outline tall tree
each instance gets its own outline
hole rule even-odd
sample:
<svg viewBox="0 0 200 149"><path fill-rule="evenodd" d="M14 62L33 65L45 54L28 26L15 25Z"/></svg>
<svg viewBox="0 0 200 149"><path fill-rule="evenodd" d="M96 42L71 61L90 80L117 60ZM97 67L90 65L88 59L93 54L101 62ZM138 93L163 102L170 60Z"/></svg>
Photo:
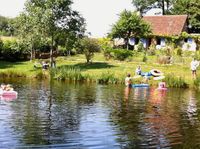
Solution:
<svg viewBox="0 0 200 149"><path fill-rule="evenodd" d="M78 34L82 31L83 31L82 27L80 30L80 26L84 24L84 19L80 16L78 12L71 9L72 1L70 0L27 0L26 5L26 13L37 21L38 21L37 25L33 26L38 29L39 33L50 39L51 43L50 58L50 63L52 67L53 65L53 51L58 45L57 43L59 36L57 35L61 33L59 32L69 32L73 31L73 33Z"/></svg>
<svg viewBox="0 0 200 149"><path fill-rule="evenodd" d="M176 2L175 2L172 10L172 14L178 14L176 15L182 14L186 14L188 15L189 25L190 31L193 32L200 33L200 10L199 12L200 8L200 1L198 0L176 0Z"/></svg>
<svg viewBox="0 0 200 149"><path fill-rule="evenodd" d="M11 36L14 34L13 21L14 19L13 18L9 18L2 16L0 16L0 35Z"/></svg>
<svg viewBox="0 0 200 149"><path fill-rule="evenodd" d="M118 21L113 26L110 34L108 35L112 38L123 38L128 50L128 39L131 37L142 37L147 35L151 33L151 30L150 25L143 21L141 17L139 16L134 12L129 11L125 10L120 14L120 17Z"/></svg>
<svg viewBox="0 0 200 149"><path fill-rule="evenodd" d="M136 7L137 11L139 11L141 15L147 10L149 9L152 4L156 2L156 0L132 0L133 5Z"/></svg>
<svg viewBox="0 0 200 149"><path fill-rule="evenodd" d="M162 10L163 15L168 14L169 12L169 8L172 4L173 0L132 0L133 5L137 8L137 11L141 12L139 13L143 15L144 13L150 9L157 7L157 8L161 8Z"/></svg>
<svg viewBox="0 0 200 149"><path fill-rule="evenodd" d="M44 40L42 41L42 34L40 34L40 33L37 27L36 28L38 21L39 23L39 18L36 18L26 14L27 13L21 13L15 20L15 26L18 37L19 38L21 43L26 47L28 53L29 51L30 55L31 53L30 60L33 60L35 57L35 51L37 46L42 42L44 42Z"/></svg>

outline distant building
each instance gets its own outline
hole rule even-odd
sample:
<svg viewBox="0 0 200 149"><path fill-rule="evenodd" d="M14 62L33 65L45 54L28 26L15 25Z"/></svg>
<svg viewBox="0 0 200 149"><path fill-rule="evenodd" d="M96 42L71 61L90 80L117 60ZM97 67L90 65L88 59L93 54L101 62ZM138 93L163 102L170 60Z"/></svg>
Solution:
<svg viewBox="0 0 200 149"><path fill-rule="evenodd" d="M187 17L188 19L187 15L171 15L149 16L147 15L143 17L143 20L149 23L152 29L152 36L148 38L136 39L137 38L132 38L128 41L135 41L133 42L129 42L130 45L135 45L139 42L134 42L140 40L145 48L149 47L152 44L156 45L156 49L160 49L166 46L166 41L167 41L165 37L170 36L180 36L182 32L188 32ZM194 40L190 38L182 40L181 42L180 42L183 50L188 50L195 51L197 46Z"/></svg>

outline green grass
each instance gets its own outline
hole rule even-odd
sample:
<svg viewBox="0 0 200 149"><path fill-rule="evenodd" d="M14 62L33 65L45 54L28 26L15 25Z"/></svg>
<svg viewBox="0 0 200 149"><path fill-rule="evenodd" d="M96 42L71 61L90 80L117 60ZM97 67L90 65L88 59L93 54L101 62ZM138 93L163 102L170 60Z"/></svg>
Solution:
<svg viewBox="0 0 200 149"><path fill-rule="evenodd" d="M80 71L73 74L81 73L79 75L83 76L85 80L91 80L99 82L103 82L120 83L124 82L124 78L125 78L127 73L131 73L133 77L137 65L141 65L142 71L147 72L154 68L161 70L166 76L171 74L172 76L177 77L184 79L184 82L191 86L194 82L192 78L191 73L189 66L191 59L190 57L186 57L180 58L183 60L178 60L178 58L174 58L174 63L169 65L161 64L156 63L157 56L148 56L146 63L142 62L142 58L143 58L142 54L127 61L122 61L112 60L106 61L101 53L96 53L91 64L86 64L86 60L84 55L79 55L63 57L57 57L56 62L57 67L75 67L80 69ZM41 71L41 68L36 69L33 67L34 63L29 61L23 62L10 62L0 61L0 75L2 74L15 74L19 77L38 77L43 78L43 71ZM71 76L72 72L68 74L67 70L63 70L63 74L60 73L59 75L63 77ZM157 85L158 81L154 81L150 80L150 84L154 85L155 84ZM13 77L10 75L8 75L8 77Z"/></svg>

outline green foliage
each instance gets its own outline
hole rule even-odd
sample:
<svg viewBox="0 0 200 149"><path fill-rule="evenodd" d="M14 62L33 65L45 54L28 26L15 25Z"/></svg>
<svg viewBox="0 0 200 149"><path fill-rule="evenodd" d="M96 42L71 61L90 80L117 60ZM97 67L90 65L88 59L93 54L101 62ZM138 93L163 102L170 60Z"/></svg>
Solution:
<svg viewBox="0 0 200 149"><path fill-rule="evenodd" d="M97 79L98 83L102 84L113 83L111 84L116 84L118 82L118 78L115 77L114 73L112 73L108 71L109 72L102 73L100 77Z"/></svg>
<svg viewBox="0 0 200 149"><path fill-rule="evenodd" d="M177 76L173 74L168 74L165 78L164 80L166 83L168 87L183 88L187 88L188 86L188 85L185 81L185 79L179 76Z"/></svg>
<svg viewBox="0 0 200 149"><path fill-rule="evenodd" d="M193 82L194 88L198 90L200 90L200 77L198 75L197 77Z"/></svg>
<svg viewBox="0 0 200 149"><path fill-rule="evenodd" d="M88 38L86 37L82 39L81 42L81 50L84 55L85 55L87 62L88 64L92 58L93 57L95 52L99 52L100 51L100 47L97 40L92 38Z"/></svg>
<svg viewBox="0 0 200 149"><path fill-rule="evenodd" d="M120 18L119 19L112 27L111 34L110 32L109 36L114 39L115 38L121 38L125 39L125 43L128 44L128 40L131 36L136 37L144 37L150 34L151 33L151 29L149 24L142 20L142 18L135 13L130 11L125 10L120 14Z"/></svg>
<svg viewBox="0 0 200 149"><path fill-rule="evenodd" d="M181 48L179 47L178 47L173 50L175 55L176 55L180 57L183 55L183 52Z"/></svg>
<svg viewBox="0 0 200 149"><path fill-rule="evenodd" d="M170 9L169 9L172 5L174 1L172 0L132 0L133 5L137 8L137 12L138 11L142 14L151 9L156 7L157 8L162 8L163 14L165 14L169 13Z"/></svg>
<svg viewBox="0 0 200 149"><path fill-rule="evenodd" d="M111 52L112 50L111 55L112 55L114 59L118 60L123 61L128 58L132 56L133 56L133 52L129 50L123 49L112 49Z"/></svg>
<svg viewBox="0 0 200 149"><path fill-rule="evenodd" d="M47 0L43 1L39 0L35 0L33 1L27 1L25 5L25 10L21 15L19 19L19 30L23 36L22 35L23 39L25 38L24 35L28 34L27 35L27 39L29 40L31 46L30 48L32 52L31 53L35 50L35 46L38 41L37 40L41 41L42 37L45 40L50 40L51 49L50 50L50 59L51 67L53 64L53 51L58 45L65 46L67 50L69 50L74 47L75 42L79 36L80 37L83 34L85 30L84 23L84 19L80 16L78 12L71 9L72 1L70 0Z"/></svg>
<svg viewBox="0 0 200 149"><path fill-rule="evenodd" d="M50 75L52 79L63 80L67 80L80 81L84 80L84 78L82 74L81 75L81 71L80 68L71 66L64 66L62 67L58 67L50 70Z"/></svg>
<svg viewBox="0 0 200 149"><path fill-rule="evenodd" d="M22 60L26 59L27 54L26 49L21 43L16 40L5 40L3 43L1 48L0 49L0 53L3 58L8 61L11 61Z"/></svg>
<svg viewBox="0 0 200 149"><path fill-rule="evenodd" d="M147 54L151 56L156 55L156 46L153 44L152 43L147 51Z"/></svg>
<svg viewBox="0 0 200 149"><path fill-rule="evenodd" d="M112 49L112 43L111 39L107 38L101 38L103 39L99 39L99 43L103 52L105 59L108 60L113 56L111 55Z"/></svg>
<svg viewBox="0 0 200 149"><path fill-rule="evenodd" d="M136 45L136 50L139 52L144 52L145 50L145 49L142 42L139 42L137 46Z"/></svg>
<svg viewBox="0 0 200 149"><path fill-rule="evenodd" d="M0 35L7 36L9 36L14 35L14 31L13 22L14 19L9 18L2 16L0 16Z"/></svg>
<svg viewBox="0 0 200 149"><path fill-rule="evenodd" d="M142 61L143 62L147 62L148 58L147 60L147 55L145 51Z"/></svg>

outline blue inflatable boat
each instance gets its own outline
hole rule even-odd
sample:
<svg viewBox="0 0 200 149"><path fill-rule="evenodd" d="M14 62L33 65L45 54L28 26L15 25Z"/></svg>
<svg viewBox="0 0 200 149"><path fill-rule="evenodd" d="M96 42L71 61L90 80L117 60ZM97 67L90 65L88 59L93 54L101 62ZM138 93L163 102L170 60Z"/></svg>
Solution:
<svg viewBox="0 0 200 149"><path fill-rule="evenodd" d="M133 88L140 87L149 87L149 84L133 84L132 86Z"/></svg>

